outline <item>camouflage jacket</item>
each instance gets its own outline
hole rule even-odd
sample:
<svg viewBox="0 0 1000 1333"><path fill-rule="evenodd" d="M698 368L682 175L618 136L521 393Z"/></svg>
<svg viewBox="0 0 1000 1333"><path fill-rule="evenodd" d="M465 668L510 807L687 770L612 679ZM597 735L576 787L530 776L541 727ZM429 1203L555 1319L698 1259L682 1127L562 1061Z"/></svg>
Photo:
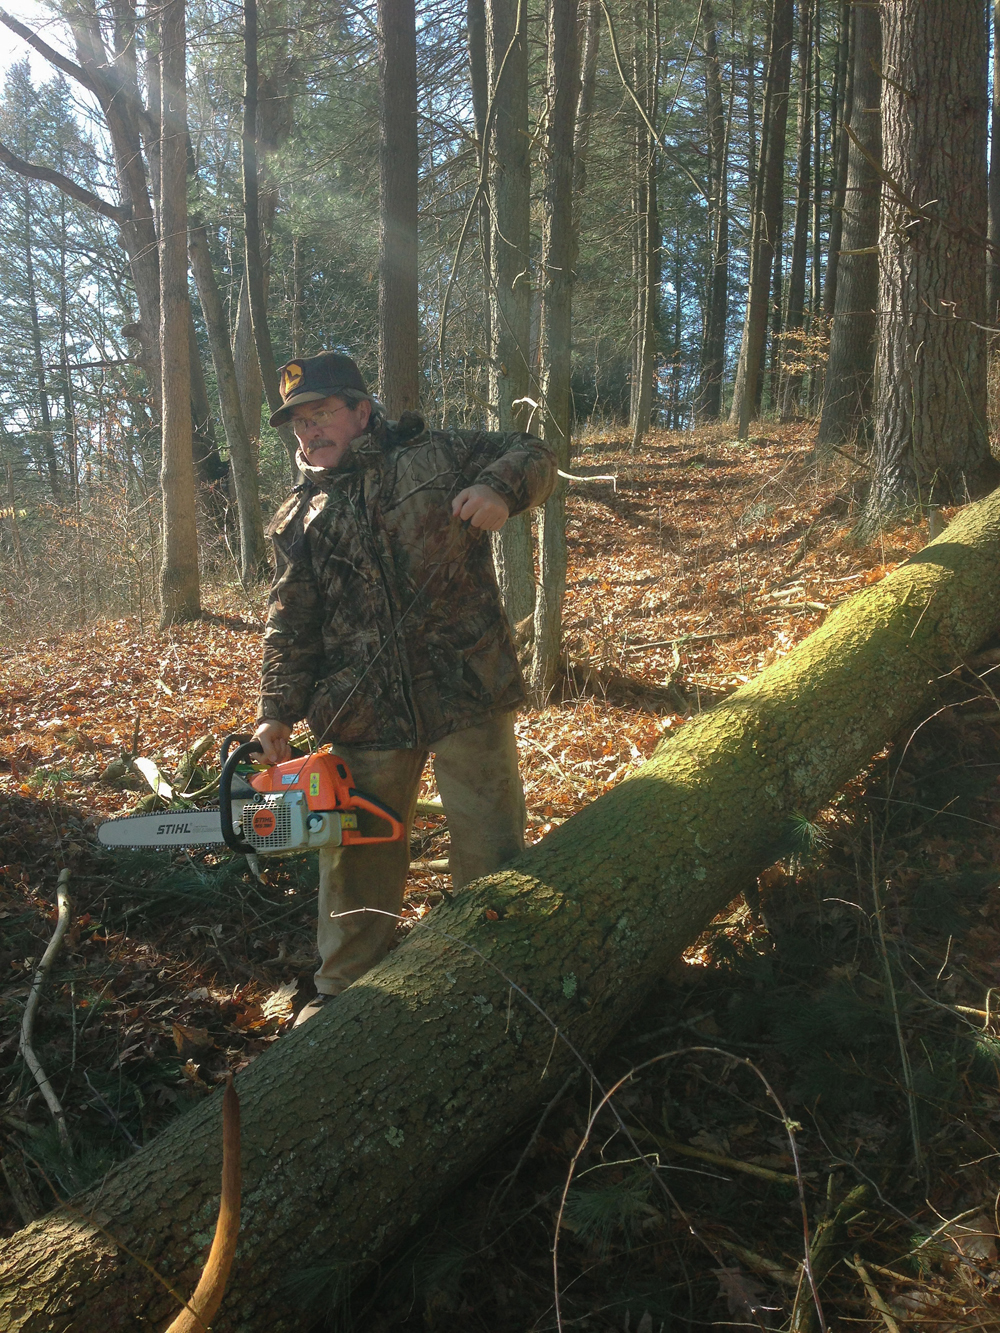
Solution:
<svg viewBox="0 0 1000 1333"><path fill-rule="evenodd" d="M265 634L259 719L279 720L290 726L305 716L317 741L383 749L424 747L450 733L517 706L524 699L524 687L499 596L488 535L451 517L451 500L468 485L484 482L501 495L514 515L546 500L556 481L556 463L551 451L532 435L428 430L415 412L358 440L336 470L307 468L307 480L287 498L269 527L276 561Z"/></svg>

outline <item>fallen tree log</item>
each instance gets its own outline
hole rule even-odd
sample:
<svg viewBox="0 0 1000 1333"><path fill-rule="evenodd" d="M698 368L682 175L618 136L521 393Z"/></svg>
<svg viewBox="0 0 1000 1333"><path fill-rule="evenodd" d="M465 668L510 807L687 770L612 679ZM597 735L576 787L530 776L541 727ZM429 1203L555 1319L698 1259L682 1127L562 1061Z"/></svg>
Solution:
<svg viewBox="0 0 1000 1333"><path fill-rule="evenodd" d="M933 697L940 679L986 642L1000 623L1000 491L964 511L938 540L875 586L849 600L795 650L718 706L678 729L635 774L511 864L435 910L398 951L306 1025L283 1038L237 1079L243 1111L243 1227L228 1289L213 1329L281 1333L302 1327L286 1285L289 1271L326 1265L360 1278L533 1107L551 1097L575 1059L562 1037L588 1056L603 1047L682 948L778 852L790 819L812 815ZM221 1097L186 1114L69 1208L32 1223L0 1248L0 1330L6 1333L162 1328L177 1311L164 1286L123 1248L141 1256L176 1289L190 1290L205 1259L218 1199Z"/></svg>

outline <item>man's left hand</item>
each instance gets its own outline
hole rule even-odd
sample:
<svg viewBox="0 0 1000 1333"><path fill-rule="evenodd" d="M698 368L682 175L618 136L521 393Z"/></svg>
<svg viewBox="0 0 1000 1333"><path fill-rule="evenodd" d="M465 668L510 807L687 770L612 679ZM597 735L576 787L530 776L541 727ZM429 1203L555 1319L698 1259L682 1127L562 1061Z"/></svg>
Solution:
<svg viewBox="0 0 1000 1333"><path fill-rule="evenodd" d="M500 531L509 516L509 506L496 491L484 484L477 484L463 490L454 498L452 506L452 515L473 527L487 531Z"/></svg>

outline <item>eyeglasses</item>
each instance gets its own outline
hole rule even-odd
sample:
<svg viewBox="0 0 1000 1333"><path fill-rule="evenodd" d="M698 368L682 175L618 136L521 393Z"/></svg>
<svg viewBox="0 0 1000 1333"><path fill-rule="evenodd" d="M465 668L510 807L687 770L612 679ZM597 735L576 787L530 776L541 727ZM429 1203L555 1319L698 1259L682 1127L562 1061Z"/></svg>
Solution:
<svg viewBox="0 0 1000 1333"><path fill-rule="evenodd" d="M338 413L348 409L347 404L336 409L322 410L308 417L303 416L293 417L290 423L294 434L300 438L314 429L324 429Z"/></svg>

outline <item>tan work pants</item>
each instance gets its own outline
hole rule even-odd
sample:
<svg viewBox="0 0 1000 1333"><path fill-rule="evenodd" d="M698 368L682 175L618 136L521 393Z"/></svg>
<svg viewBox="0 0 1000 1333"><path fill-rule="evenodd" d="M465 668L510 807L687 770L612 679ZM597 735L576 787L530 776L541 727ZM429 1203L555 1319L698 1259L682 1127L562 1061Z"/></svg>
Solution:
<svg viewBox="0 0 1000 1333"><path fill-rule="evenodd" d="M318 993L338 994L378 962L388 950L402 904L409 859L409 838L421 776L429 751L419 749L376 751L339 745L336 750L348 763L357 789L375 797L398 812L408 828L405 841L357 847L328 847L319 851L319 896L318 949L322 962L314 978ZM525 804L518 766L512 713L505 713L443 738L434 748L434 772L451 834L450 869L454 889L459 889L517 855L524 847Z"/></svg>

